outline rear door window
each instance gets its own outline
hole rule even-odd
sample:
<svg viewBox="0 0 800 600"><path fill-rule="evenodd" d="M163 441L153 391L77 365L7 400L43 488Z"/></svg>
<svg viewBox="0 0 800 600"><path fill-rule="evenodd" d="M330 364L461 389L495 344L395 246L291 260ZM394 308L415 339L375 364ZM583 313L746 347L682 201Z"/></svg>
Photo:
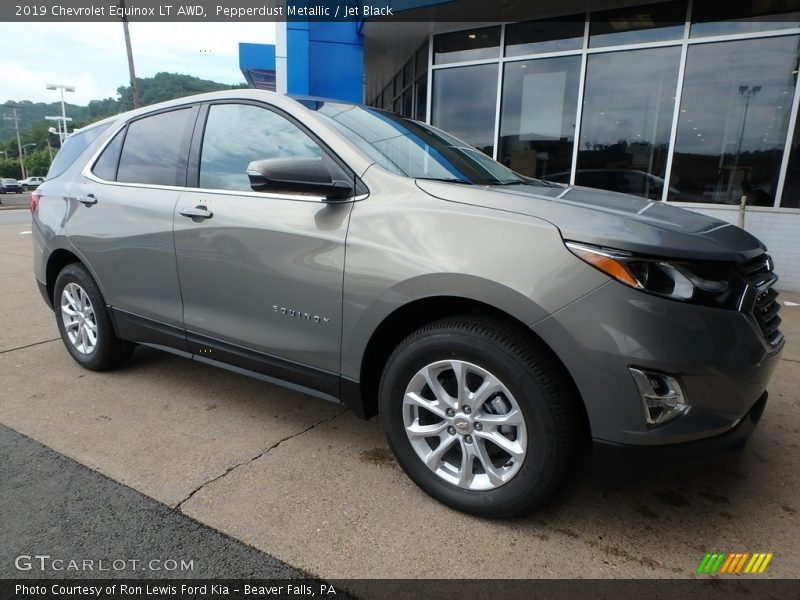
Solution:
<svg viewBox="0 0 800 600"><path fill-rule="evenodd" d="M194 123L193 116L195 112L191 107L155 114L130 122L125 138L117 172L117 182L134 183L164 186L184 186L185 182L187 158L188 136Z"/></svg>
<svg viewBox="0 0 800 600"><path fill-rule="evenodd" d="M124 137L125 129L123 129L117 133L109 144L105 148L95 163L92 172L98 177L107 181L115 181L120 154Z"/></svg>

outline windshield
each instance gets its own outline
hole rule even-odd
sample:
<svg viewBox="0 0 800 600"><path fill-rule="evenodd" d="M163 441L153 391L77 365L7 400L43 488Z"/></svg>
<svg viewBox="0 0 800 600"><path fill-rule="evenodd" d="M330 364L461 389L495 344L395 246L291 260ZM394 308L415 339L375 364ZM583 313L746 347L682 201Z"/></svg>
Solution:
<svg viewBox="0 0 800 600"><path fill-rule="evenodd" d="M383 167L397 174L413 178L451 181L470 184L487 185L525 183L525 179L469 145L431 126L394 114L363 106L337 102L300 100L304 105L316 111L330 122L353 143Z"/></svg>

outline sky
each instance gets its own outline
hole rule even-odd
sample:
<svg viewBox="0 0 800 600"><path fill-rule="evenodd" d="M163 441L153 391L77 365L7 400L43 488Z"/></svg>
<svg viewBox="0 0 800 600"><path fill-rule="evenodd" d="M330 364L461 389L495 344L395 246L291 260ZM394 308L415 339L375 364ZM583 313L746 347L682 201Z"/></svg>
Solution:
<svg viewBox="0 0 800 600"><path fill-rule="evenodd" d="M116 89L122 85L130 85L122 24L118 22L96 23L0 23L0 73L0 103L10 100L18 101L49 102L60 100L59 92L46 90L47 83L71 85L77 89L74 93L66 93L65 101L85 106L90 100L116 97ZM223 83L235 84L245 81L238 67L238 42L275 43L275 24L270 22L252 23L153 23L131 22L129 26L137 77L149 77L162 71L186 74Z"/></svg>

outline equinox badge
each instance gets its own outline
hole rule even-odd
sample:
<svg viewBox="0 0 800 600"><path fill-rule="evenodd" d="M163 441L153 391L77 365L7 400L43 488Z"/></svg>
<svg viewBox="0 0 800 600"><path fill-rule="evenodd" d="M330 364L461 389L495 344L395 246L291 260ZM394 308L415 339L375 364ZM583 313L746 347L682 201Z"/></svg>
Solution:
<svg viewBox="0 0 800 600"><path fill-rule="evenodd" d="M294 318L304 319L314 323L329 325L330 323L330 319L326 317L322 317L318 315L313 315L309 313L293 309L288 309L285 307L280 307L276 305L273 305L273 312L288 316Z"/></svg>

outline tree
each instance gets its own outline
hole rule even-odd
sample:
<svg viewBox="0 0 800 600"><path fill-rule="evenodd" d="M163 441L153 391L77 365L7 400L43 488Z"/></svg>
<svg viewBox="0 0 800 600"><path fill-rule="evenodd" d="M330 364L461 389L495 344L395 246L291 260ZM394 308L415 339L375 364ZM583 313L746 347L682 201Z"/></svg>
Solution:
<svg viewBox="0 0 800 600"><path fill-rule="evenodd" d="M199 78L188 75L161 72L150 78L136 78L142 106L195 94L241 87L247 87L244 83L233 86ZM36 143L36 150L46 150L48 138L55 148L58 144L57 137L46 132L55 122L46 121L44 116L61 114L60 102L45 103L25 101L15 102L9 101L4 104L17 104L23 107L17 110L20 117L20 128L23 133L22 143ZM130 86L122 86L117 89L118 98L108 98L89 101L87 106L66 104L66 114L72 118L71 128L81 128L91 123L133 108ZM11 122L0 118L0 152L5 151L8 157L16 159L18 152ZM4 105L0 104L0 117L5 112ZM15 169L20 169L17 161Z"/></svg>

